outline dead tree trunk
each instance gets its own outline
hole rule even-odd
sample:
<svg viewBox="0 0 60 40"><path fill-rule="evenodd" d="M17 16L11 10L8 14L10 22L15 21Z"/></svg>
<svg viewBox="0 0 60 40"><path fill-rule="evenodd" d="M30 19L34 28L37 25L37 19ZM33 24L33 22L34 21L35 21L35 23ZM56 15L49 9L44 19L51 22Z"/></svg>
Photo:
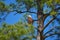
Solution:
<svg viewBox="0 0 60 40"><path fill-rule="evenodd" d="M44 24L43 14L39 14L41 13L39 11L37 15L38 19L38 25L39 23L38 28L37 39L38 40L44 40L44 38L42 30L43 30Z"/></svg>
<svg viewBox="0 0 60 40"><path fill-rule="evenodd" d="M44 26L44 22L43 11L40 6L40 1L42 0L37 0L37 5L38 9L37 13L38 23L38 27L37 36L37 40L44 40L43 32L42 31Z"/></svg>

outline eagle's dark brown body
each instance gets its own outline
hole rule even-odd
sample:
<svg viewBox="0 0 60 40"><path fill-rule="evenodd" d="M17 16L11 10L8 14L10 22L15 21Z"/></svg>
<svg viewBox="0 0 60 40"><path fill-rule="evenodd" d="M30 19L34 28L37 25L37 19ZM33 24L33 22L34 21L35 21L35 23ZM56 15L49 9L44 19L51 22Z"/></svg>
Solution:
<svg viewBox="0 0 60 40"><path fill-rule="evenodd" d="M33 20L31 16L28 16L28 24L33 24Z"/></svg>

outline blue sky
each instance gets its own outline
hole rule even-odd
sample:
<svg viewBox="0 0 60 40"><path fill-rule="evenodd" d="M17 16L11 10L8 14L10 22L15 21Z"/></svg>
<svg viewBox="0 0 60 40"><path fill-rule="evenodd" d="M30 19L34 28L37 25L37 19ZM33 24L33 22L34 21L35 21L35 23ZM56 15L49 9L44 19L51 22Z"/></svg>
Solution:
<svg viewBox="0 0 60 40"><path fill-rule="evenodd" d="M10 12L10 14L7 16L5 21L7 24L14 24L17 23L18 21L20 21L21 18L23 19L24 18L23 14L16 14L16 15L14 15L16 12ZM12 1L12 0L7 0L5 1L6 4L15 3L15 0ZM46 30L49 30L53 26L51 23L47 29L46 28L44 32L48 32ZM51 16L50 16L45 20L44 25L51 19ZM36 14L31 14L31 15L33 19L37 19L37 17ZM45 40L55 40L56 37L57 36L53 37L54 38L50 37ZM44 7L44 11L46 8L47 10L52 10L50 8L47 9L47 6ZM37 23L35 21L33 25L36 27L37 26ZM60 25L57 23L57 21L54 21L55 22L55 25L54 25L55 26L55 25ZM33 11L36 11L36 9L32 8L31 10L34 9ZM35 33L36 34L36 32ZM60 17L60 16L59 17ZM51 38L52 38L52 39Z"/></svg>
<svg viewBox="0 0 60 40"><path fill-rule="evenodd" d="M7 16L5 22L8 24L14 24L20 20L21 15L19 14L15 15L14 16L15 12L11 12L8 16L8 18Z"/></svg>

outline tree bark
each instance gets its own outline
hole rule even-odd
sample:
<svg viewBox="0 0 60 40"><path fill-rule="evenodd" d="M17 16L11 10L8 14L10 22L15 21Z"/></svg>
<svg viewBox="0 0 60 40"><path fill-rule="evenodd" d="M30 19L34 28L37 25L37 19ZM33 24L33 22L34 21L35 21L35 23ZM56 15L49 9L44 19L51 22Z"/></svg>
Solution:
<svg viewBox="0 0 60 40"><path fill-rule="evenodd" d="M42 31L44 26L43 15L39 13L37 14L38 18L38 25L39 23L38 28L37 39L38 40L44 40L43 32Z"/></svg>
<svg viewBox="0 0 60 40"><path fill-rule="evenodd" d="M38 24L37 36L37 40L44 40L43 31L42 31L44 26L44 22L43 11L40 6L40 1L42 0L37 0L37 4L38 10L37 12Z"/></svg>

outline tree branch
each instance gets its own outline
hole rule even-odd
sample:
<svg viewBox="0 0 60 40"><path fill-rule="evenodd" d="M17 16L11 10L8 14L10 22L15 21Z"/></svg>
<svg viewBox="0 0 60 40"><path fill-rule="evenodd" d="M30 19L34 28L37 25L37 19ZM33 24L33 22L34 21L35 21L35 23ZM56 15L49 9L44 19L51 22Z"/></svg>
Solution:
<svg viewBox="0 0 60 40"><path fill-rule="evenodd" d="M51 36L55 35L60 34L60 33L54 33L50 34L44 37L44 39Z"/></svg>
<svg viewBox="0 0 60 40"><path fill-rule="evenodd" d="M54 30L54 27L52 28L47 32L44 34L44 36L53 30Z"/></svg>
<svg viewBox="0 0 60 40"><path fill-rule="evenodd" d="M0 18L1 20L5 20L6 18L9 14L8 12L7 14L4 14L6 15L2 18Z"/></svg>
<svg viewBox="0 0 60 40"><path fill-rule="evenodd" d="M48 26L52 21L56 19L55 17L51 19L45 26L42 31L42 33L44 29L48 27Z"/></svg>
<svg viewBox="0 0 60 40"><path fill-rule="evenodd" d="M23 11L14 10L9 12L13 12L16 11L17 13L15 14L14 15L16 15L18 13L20 13L20 14L23 13L27 12L36 14L36 12L25 11L21 12Z"/></svg>
<svg viewBox="0 0 60 40"><path fill-rule="evenodd" d="M60 7L59 7L55 9L54 10L58 11L56 10L60 10Z"/></svg>
<svg viewBox="0 0 60 40"><path fill-rule="evenodd" d="M43 14L44 20L45 22L45 19L51 14Z"/></svg>
<svg viewBox="0 0 60 40"><path fill-rule="evenodd" d="M8 12L4 17L3 19L5 19L9 14Z"/></svg>

